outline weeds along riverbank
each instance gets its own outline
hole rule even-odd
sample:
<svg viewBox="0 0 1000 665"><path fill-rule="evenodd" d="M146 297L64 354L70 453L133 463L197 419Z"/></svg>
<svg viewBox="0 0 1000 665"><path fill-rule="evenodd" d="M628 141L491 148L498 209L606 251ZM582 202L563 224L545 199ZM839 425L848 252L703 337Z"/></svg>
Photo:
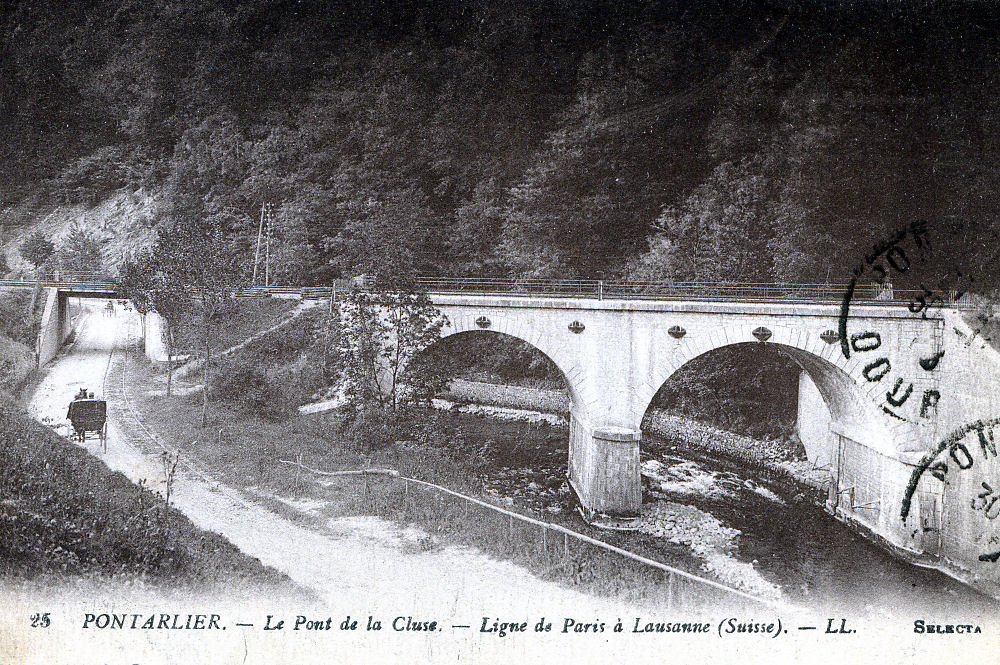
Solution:
<svg viewBox="0 0 1000 665"><path fill-rule="evenodd" d="M287 578L242 553L221 536L196 528L185 515L166 505L164 497L132 483L122 474L111 471L104 463L33 419L13 404L11 396L0 393L0 576L6 586L71 584L84 579L95 585L143 585L156 589L207 592L234 587L288 593L293 587Z"/></svg>

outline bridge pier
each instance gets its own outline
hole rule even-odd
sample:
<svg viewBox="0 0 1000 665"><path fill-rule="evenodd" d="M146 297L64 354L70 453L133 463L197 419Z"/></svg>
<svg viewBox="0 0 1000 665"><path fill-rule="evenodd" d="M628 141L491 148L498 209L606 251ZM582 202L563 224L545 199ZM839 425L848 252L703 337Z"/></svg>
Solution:
<svg viewBox="0 0 1000 665"><path fill-rule="evenodd" d="M165 362L169 360L166 341L167 327L167 322L162 316L155 312L148 312L143 317L144 353L149 360L155 362Z"/></svg>
<svg viewBox="0 0 1000 665"><path fill-rule="evenodd" d="M642 503L641 481L639 466L639 444L642 431L610 426L592 427L576 415L571 413L569 452L569 483L579 500L585 517L589 520L596 519L599 523L601 515L616 519L633 519L640 516Z"/></svg>

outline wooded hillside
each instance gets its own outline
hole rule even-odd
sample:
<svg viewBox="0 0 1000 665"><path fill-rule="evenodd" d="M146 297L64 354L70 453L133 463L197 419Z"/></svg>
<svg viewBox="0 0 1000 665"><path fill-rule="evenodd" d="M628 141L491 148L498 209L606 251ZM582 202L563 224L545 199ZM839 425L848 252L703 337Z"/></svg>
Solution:
<svg viewBox="0 0 1000 665"><path fill-rule="evenodd" d="M598 275L720 280L846 281L847 271L874 242L913 220L959 216L973 223L963 255L983 275L991 271L998 207L997 190L1000 149L1000 10L988 2L664 1L425 0L405 3L190 0L24 0L0 13L0 207L30 200L40 211L58 201L95 202L123 186L165 192L162 223L177 217L212 219L249 266L262 201L275 204L278 281L316 282L349 273L378 272L594 277Z"/></svg>

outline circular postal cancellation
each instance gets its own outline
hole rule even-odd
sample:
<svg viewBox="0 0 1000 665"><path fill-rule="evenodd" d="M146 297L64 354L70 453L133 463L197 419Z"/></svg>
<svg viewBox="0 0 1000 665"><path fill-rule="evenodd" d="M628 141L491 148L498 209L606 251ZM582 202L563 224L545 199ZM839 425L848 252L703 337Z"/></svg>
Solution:
<svg viewBox="0 0 1000 665"><path fill-rule="evenodd" d="M855 266L841 304L836 348L828 353L851 390L841 392L854 402L850 408L831 409L830 460L835 475L827 505L843 520L886 543L902 557L922 565L934 567L993 595L1000 593L1000 465L996 441L1000 432L1000 327L996 305L996 238L966 220L917 220L878 244Z"/></svg>

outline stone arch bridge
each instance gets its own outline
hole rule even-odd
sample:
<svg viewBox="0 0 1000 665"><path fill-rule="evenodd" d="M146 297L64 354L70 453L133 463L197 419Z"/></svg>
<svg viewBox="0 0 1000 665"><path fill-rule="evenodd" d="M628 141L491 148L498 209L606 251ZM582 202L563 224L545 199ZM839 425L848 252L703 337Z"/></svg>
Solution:
<svg viewBox="0 0 1000 665"><path fill-rule="evenodd" d="M588 518L611 525L625 524L641 512L642 500L639 458L642 419L656 392L680 366L728 345L770 345L800 366L798 431L811 462L831 472L827 508L840 519L905 559L932 566L997 594L1000 531L985 505L1000 509L982 487L1000 488L992 424L1000 414L997 381L1000 376L1000 355L981 339L958 307L914 313L905 293L885 302L870 298L845 304L840 297L814 301L792 298L729 300L718 298L671 298L665 299L431 292L431 300L450 319L444 336L487 330L525 341L549 357L562 373L571 397L569 480ZM955 436L965 430L964 444Z"/></svg>
<svg viewBox="0 0 1000 665"><path fill-rule="evenodd" d="M735 344L769 345L794 360L802 369L803 397L801 407L820 420L827 431L809 431L804 442L810 459L821 465L834 461L839 438L846 438L884 458L920 447L922 440L933 437L934 419L930 417L940 406L935 376L915 377L908 397L898 408L888 401L884 368L934 356L940 344L941 319L915 319L905 306L864 306L852 308L851 327L856 329L854 347L878 344L874 351L845 358L838 340L840 305L804 303L740 303L652 301L433 294L432 301L449 318L444 337L473 331L501 333L525 341L549 357L562 373L571 397L570 480L583 505L591 512L620 517L635 516L641 507L638 464L641 421L656 392L682 365L714 350ZM929 403L922 419L918 413L925 396ZM901 388L893 400L898 403L906 390ZM883 357L889 362L868 367ZM886 411L894 407L896 418Z"/></svg>

